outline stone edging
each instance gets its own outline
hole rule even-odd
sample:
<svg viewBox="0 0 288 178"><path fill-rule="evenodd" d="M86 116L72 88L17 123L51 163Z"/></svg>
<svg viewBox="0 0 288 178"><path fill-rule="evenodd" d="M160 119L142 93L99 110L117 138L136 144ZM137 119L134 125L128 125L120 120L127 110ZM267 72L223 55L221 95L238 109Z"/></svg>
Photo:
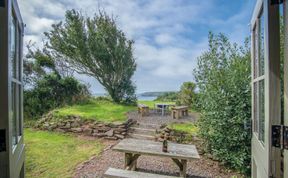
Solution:
<svg viewBox="0 0 288 178"><path fill-rule="evenodd" d="M94 121L90 121L90 120L83 121L80 116L67 116L66 118L60 119L56 122L53 121L53 112L49 112L49 113L45 115L39 120L35 126L37 128L43 130L55 131L59 132L68 133L70 132L80 134L102 138L108 139L112 140L123 139L125 138L128 132L129 127L135 123L134 119L129 119L123 123L106 123Z"/></svg>

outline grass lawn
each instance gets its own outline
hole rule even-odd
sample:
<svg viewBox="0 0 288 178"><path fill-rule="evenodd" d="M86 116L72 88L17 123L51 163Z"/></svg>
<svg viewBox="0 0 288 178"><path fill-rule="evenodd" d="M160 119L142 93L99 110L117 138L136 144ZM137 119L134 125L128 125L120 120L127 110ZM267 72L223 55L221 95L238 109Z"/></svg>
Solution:
<svg viewBox="0 0 288 178"><path fill-rule="evenodd" d="M59 109L56 109L55 115L60 117L64 117L70 115L77 115L85 119L94 120L103 122L107 123L116 122L122 122L126 121L127 118L126 113L137 109L135 106L129 106L117 104L110 101L93 99L90 103L84 104L80 104L71 106L67 106ZM138 101L138 103L145 104L149 106L150 108L154 108L154 104L159 103L176 104L173 102L149 101Z"/></svg>
<svg viewBox="0 0 288 178"><path fill-rule="evenodd" d="M56 110L57 115L61 117L62 116L73 115L77 115L85 119L90 119L108 123L115 122L121 122L126 121L127 117L126 114L127 112L132 110L136 110L136 106L128 106L117 104L114 103L110 101L100 100L90 100L92 101L87 104L76 105L64 107Z"/></svg>
<svg viewBox="0 0 288 178"><path fill-rule="evenodd" d="M189 134L197 134L197 133L199 129L194 125L196 124L190 123L172 123L168 125L169 128L176 131L177 132L183 132Z"/></svg>
<svg viewBox="0 0 288 178"><path fill-rule="evenodd" d="M89 140L81 139L71 135L42 131L37 131L30 129L25 129L26 158L26 177L35 177L39 178L43 177L47 178L58 177L64 178L68 177L72 177L73 169L80 163L84 161L89 159L93 155L98 155L102 149L102 145L98 142Z"/></svg>

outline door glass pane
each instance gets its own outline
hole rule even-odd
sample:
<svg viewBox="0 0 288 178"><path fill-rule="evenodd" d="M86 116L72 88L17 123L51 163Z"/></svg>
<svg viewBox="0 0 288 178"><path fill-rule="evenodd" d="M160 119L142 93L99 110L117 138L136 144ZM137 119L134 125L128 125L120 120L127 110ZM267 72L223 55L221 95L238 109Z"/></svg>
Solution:
<svg viewBox="0 0 288 178"><path fill-rule="evenodd" d="M263 10L260 14L259 19L259 26L258 30L259 28L259 32L258 36L259 35L258 40L259 50L258 48L259 52L259 76L265 75L264 74L264 54L265 56L264 51L264 19Z"/></svg>
<svg viewBox="0 0 288 178"><path fill-rule="evenodd" d="M13 17L12 22L10 28L11 26L11 30L10 45L11 45L10 48L10 52L11 64L12 70L9 71L12 71L12 77L15 78L16 78L17 74L16 75L17 70L17 66L16 51L16 22L14 18Z"/></svg>
<svg viewBox="0 0 288 178"><path fill-rule="evenodd" d="M258 124L259 126L258 107L258 86L257 84L259 83L255 82L254 85L254 92L253 90L254 95L253 93L254 99L253 97L254 101L253 106L254 122L254 132L257 132L258 133L259 128Z"/></svg>
<svg viewBox="0 0 288 178"><path fill-rule="evenodd" d="M17 39L17 46L18 50L17 48L18 54L17 52L18 65L18 69L17 67L18 73L18 80L21 81L22 81L22 55L21 53L22 49L21 44L22 46L22 37L21 39L22 35L21 29L18 25L17 37L18 41Z"/></svg>
<svg viewBox="0 0 288 178"><path fill-rule="evenodd" d="M253 51L254 49L253 54L254 56L253 57L254 61L253 62L254 66L253 71L254 71L253 75L255 79L256 78L258 77L258 53L259 55L258 50L258 26L256 26L253 31Z"/></svg>
<svg viewBox="0 0 288 178"><path fill-rule="evenodd" d="M13 82L12 83L11 88L12 86L12 93L11 91L12 97L11 96L12 102L12 109L11 113L12 119L11 123L12 131L12 145L16 145L17 143L17 120L16 122L17 116L17 84Z"/></svg>
<svg viewBox="0 0 288 178"><path fill-rule="evenodd" d="M259 104L258 102L259 106L259 141L260 139L263 143L264 142L265 126L265 99L264 80L260 80L262 81L259 81L259 96L258 94L259 100Z"/></svg>
<svg viewBox="0 0 288 178"><path fill-rule="evenodd" d="M22 121L23 117L22 104L23 106L22 99L22 91L21 93L22 89L22 86L21 85L17 85L19 86L18 90L19 88L18 93L18 106L17 104L18 108L18 124L19 122L18 129L19 131L18 136L22 136L23 131L22 127L23 129L22 125L23 125Z"/></svg>

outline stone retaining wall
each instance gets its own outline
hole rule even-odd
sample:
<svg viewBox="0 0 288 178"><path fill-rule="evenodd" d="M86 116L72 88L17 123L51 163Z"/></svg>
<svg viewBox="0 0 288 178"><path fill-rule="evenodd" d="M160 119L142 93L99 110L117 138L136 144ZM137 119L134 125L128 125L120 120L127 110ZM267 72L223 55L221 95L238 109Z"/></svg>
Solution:
<svg viewBox="0 0 288 178"><path fill-rule="evenodd" d="M54 117L53 112L50 112L42 117L37 123L35 127L42 130L47 130L51 131L64 132L64 133L69 132L91 136L102 138L115 140L120 139L124 139L128 132L129 127L135 123L136 121L129 119L126 122L122 123L107 123L99 122L91 120L85 120L85 121L78 116L68 116L64 118L59 119L58 118L56 123L53 118Z"/></svg>
<svg viewBox="0 0 288 178"><path fill-rule="evenodd" d="M184 142L189 138L193 140L199 140L193 135L191 135L186 133L180 132L176 132L168 127L166 126L162 126L158 131L157 129L157 133L155 137L155 140L162 142L166 135L167 140L175 142L182 143Z"/></svg>

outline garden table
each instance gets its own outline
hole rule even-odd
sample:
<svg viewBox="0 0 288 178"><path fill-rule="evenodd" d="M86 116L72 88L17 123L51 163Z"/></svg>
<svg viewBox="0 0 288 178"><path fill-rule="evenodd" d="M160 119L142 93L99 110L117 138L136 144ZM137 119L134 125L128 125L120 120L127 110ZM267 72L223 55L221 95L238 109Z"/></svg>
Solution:
<svg viewBox="0 0 288 178"><path fill-rule="evenodd" d="M158 108L162 109L161 110L161 115L164 116L165 110L165 109L169 109L169 106L172 104L159 103L155 103L155 107Z"/></svg>
<svg viewBox="0 0 288 178"><path fill-rule="evenodd" d="M148 140L130 139L124 139L114 146L113 149L114 150L125 153L125 169L128 170L135 170L137 166L137 160L139 156L144 155L154 156L165 157L171 158L175 164L179 167L180 171L180 176L182 177L186 177L187 161L197 159L201 158L200 157L196 148L195 145L179 144L169 142L168 145L168 152L163 152L162 149L162 142L157 142Z"/></svg>

